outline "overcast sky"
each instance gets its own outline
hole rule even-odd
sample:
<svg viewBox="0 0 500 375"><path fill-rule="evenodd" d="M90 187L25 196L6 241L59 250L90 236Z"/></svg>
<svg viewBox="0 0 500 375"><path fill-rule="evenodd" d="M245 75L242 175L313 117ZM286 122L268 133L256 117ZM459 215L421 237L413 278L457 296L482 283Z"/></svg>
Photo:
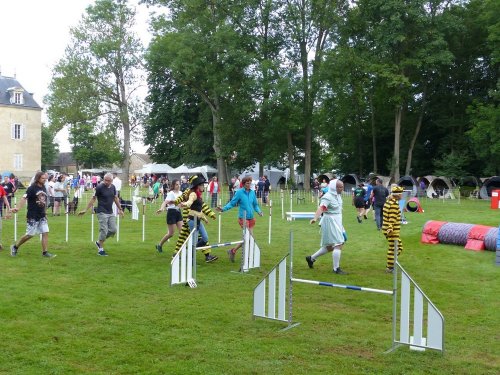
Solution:
<svg viewBox="0 0 500 375"><path fill-rule="evenodd" d="M40 106L44 107L43 97L47 94L50 80L52 67L62 58L65 49L69 42L69 28L77 26L87 6L93 4L94 0L0 0L0 73L4 76L16 77L26 90L33 93L35 99ZM137 0L129 0L130 4L137 8L137 32L146 45L149 41L149 35L147 31L147 20L149 11L143 6L137 6ZM67 140L67 132L61 131L57 138L61 151L71 151ZM144 146L133 145L134 151L144 152ZM42 113L42 121L46 122L46 116Z"/></svg>

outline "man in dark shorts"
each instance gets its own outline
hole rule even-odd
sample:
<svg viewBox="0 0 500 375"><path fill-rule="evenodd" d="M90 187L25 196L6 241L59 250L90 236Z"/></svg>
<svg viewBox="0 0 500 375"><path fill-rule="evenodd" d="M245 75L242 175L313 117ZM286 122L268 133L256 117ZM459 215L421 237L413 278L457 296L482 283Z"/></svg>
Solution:
<svg viewBox="0 0 500 375"><path fill-rule="evenodd" d="M96 209L99 226L99 239L95 243L98 249L98 256L106 256L108 255L104 249L103 245L106 239L115 235L116 231L116 218L113 212L112 204L115 203L118 209L119 216L123 217L124 215L116 189L112 183L113 179L113 175L111 173L107 173L104 177L103 182L97 185L94 195L89 202L85 210L79 212L79 215L83 215L87 212L89 208L93 207L94 203L97 199L98 204Z"/></svg>
<svg viewBox="0 0 500 375"><path fill-rule="evenodd" d="M18 207L11 210L14 213L18 212L27 201L27 223L26 234L21 237L17 243L11 245L11 256L16 256L20 247L27 241L36 235L41 234L42 236L42 256L50 258L57 256L47 251L48 245L48 235L49 229L46 214L46 209L48 202L48 195L45 187L45 183L48 177L46 173L42 172L36 172L33 183L29 186L21 200Z"/></svg>

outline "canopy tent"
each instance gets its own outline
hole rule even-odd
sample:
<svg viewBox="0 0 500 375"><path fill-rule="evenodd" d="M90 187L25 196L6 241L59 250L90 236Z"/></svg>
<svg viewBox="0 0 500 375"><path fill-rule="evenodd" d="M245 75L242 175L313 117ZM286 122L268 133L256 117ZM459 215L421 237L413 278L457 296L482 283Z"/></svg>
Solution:
<svg viewBox="0 0 500 375"><path fill-rule="evenodd" d="M87 169L82 169L78 172L83 173L99 174L102 173L110 171L108 169L90 168L85 168Z"/></svg>
<svg viewBox="0 0 500 375"><path fill-rule="evenodd" d="M443 198L456 199L452 191L453 184L451 182L448 178L442 176L440 177L436 177L432 180L427 188L427 196L430 198Z"/></svg>
<svg viewBox="0 0 500 375"><path fill-rule="evenodd" d="M411 191L410 196L410 197L414 197L417 196L417 191L418 185L416 180L411 176L402 176L397 183L398 185L402 187L406 190Z"/></svg>
<svg viewBox="0 0 500 375"><path fill-rule="evenodd" d="M170 173L173 169L170 165L166 164L162 164L150 163L149 164L145 164L141 169L133 171L136 173L139 174L166 174Z"/></svg>
<svg viewBox="0 0 500 375"><path fill-rule="evenodd" d="M264 166L263 174L267 176L272 187L273 186L277 186L281 177L285 178L285 171L279 169L274 167ZM241 173L239 177L240 179L248 175L252 177L253 180L258 180L260 176L259 175L259 168L260 164L256 163L252 168L248 168L242 173Z"/></svg>
<svg viewBox="0 0 500 375"><path fill-rule="evenodd" d="M350 193L361 183L361 181L356 174L347 174L342 177L341 180L344 184L344 190L345 192Z"/></svg>
<svg viewBox="0 0 500 375"><path fill-rule="evenodd" d="M191 168L189 170L189 175L193 175L195 174L200 175L200 174L207 180L209 179L209 175L211 176L217 173L217 169L207 165Z"/></svg>
<svg viewBox="0 0 500 375"><path fill-rule="evenodd" d="M480 198L485 199L490 199L491 197L491 192L494 190L500 189L500 176L494 176L484 181L483 185L480 190Z"/></svg>
<svg viewBox="0 0 500 375"><path fill-rule="evenodd" d="M177 179L181 180L181 176L186 176L186 177L190 175L190 169L187 165L183 164L173 169L168 173L168 177L170 180Z"/></svg>

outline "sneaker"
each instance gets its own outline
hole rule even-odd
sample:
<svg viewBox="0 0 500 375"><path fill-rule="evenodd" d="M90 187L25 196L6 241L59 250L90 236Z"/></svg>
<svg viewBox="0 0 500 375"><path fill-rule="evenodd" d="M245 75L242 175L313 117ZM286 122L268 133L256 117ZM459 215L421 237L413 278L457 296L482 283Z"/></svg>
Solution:
<svg viewBox="0 0 500 375"><path fill-rule="evenodd" d="M16 245L11 245L10 250L10 255L12 256L16 256L18 251L18 249L14 246Z"/></svg>
<svg viewBox="0 0 500 375"><path fill-rule="evenodd" d="M108 255L105 251L104 249L98 251L98 256L108 256Z"/></svg>
<svg viewBox="0 0 500 375"><path fill-rule="evenodd" d="M44 252L43 254L42 252L42 257L52 258L57 256L54 254L52 254L48 252Z"/></svg>
<svg viewBox="0 0 500 375"><path fill-rule="evenodd" d="M217 256L209 255L211 254L207 255L205 260L207 264L208 263L212 262L218 259L218 257Z"/></svg>
<svg viewBox="0 0 500 375"><path fill-rule="evenodd" d="M95 244L99 252L101 249L101 248L98 241L96 241Z"/></svg>
<svg viewBox="0 0 500 375"><path fill-rule="evenodd" d="M314 264L314 260L312 260L311 256L306 256L305 258L307 263L309 267L310 268L312 269Z"/></svg>
<svg viewBox="0 0 500 375"><path fill-rule="evenodd" d="M366 214L364 216L365 221L366 220L368 219L368 218Z"/></svg>
<svg viewBox="0 0 500 375"><path fill-rule="evenodd" d="M386 268L385 273L390 273L388 274L393 273L394 269L392 268Z"/></svg>
<svg viewBox="0 0 500 375"><path fill-rule="evenodd" d="M232 248L227 251L227 252L230 262L234 263L235 261L235 253L234 248Z"/></svg>
<svg viewBox="0 0 500 375"><path fill-rule="evenodd" d="M361 217L359 216L357 216L357 219L358 223L362 223Z"/></svg>
<svg viewBox="0 0 500 375"><path fill-rule="evenodd" d="M159 252L157 253L162 253L163 251L162 246L159 244L158 244L155 246L157 251Z"/></svg>
<svg viewBox="0 0 500 375"><path fill-rule="evenodd" d="M333 273L343 275L347 275L348 273L344 271L339 267L335 270L333 270Z"/></svg>

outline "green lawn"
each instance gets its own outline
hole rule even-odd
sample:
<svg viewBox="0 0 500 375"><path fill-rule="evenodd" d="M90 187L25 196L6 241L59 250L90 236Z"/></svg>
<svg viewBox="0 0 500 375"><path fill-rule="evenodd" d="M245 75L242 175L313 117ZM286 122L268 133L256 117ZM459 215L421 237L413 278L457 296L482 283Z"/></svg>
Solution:
<svg viewBox="0 0 500 375"><path fill-rule="evenodd" d="M331 255L320 258L311 271L303 258L319 248L319 229L304 220L289 222L281 219L281 202L278 194L273 197L272 242L268 244L268 208L264 207L265 217L257 219L255 237L262 251L262 267L245 274L235 273L239 266L228 261L225 248L213 250L221 259L207 265L198 254L197 289L181 286L169 287L170 255L176 241L165 244L163 254L158 254L154 247L165 231L165 217L153 214L160 203L146 206L146 241L142 242L142 219L134 222L128 212L120 224L120 240L110 239L104 244L109 257L98 257L91 239L91 216L70 216L69 241L65 242L65 217L50 217L49 251L58 255L53 259L41 259L39 239L35 238L24 245L15 258L9 256L8 248L13 238L13 220L4 221L2 241L5 249L0 255L0 318L0 374L384 374L499 374L500 367L500 267L494 265L495 252L472 252L457 246L419 244L422 227L427 220L441 220L497 226L500 220L499 211L491 210L488 202L477 200L447 201L423 199L424 214L407 213L409 224L401 229L405 250L400 259L401 263L445 316L445 355L433 351L413 352L404 347L391 354L383 354L391 345L392 299L388 296L299 284L294 284L294 319L302 324L288 331L280 331L284 324L252 318L252 289L288 250L290 229L294 232L294 277L391 290L393 277L384 273L386 242L371 218L358 225L349 198L344 201L344 223L350 237L342 255L341 265L350 275L333 275ZM238 241L242 235L236 221L236 209L222 215L222 241ZM313 211L315 206L308 197L298 204L294 197L294 211ZM218 223L213 220L208 226L211 243L217 243ZM18 236L25 231L24 219L19 219ZM289 210L290 202L287 194L283 205Z"/></svg>

